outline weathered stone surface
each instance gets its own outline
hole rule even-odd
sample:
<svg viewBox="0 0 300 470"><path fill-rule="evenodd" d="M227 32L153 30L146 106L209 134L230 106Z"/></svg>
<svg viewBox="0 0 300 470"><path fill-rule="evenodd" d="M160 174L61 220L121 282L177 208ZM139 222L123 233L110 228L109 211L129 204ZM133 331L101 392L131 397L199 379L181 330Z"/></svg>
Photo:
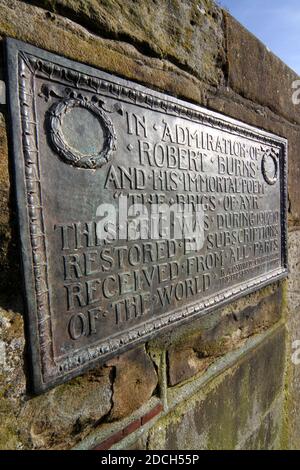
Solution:
<svg viewBox="0 0 300 470"><path fill-rule="evenodd" d="M198 329L191 335L184 338L170 347L168 351L168 366L169 384L173 386L205 370L219 357L231 350L235 349L241 345L246 338L260 331L267 329L280 319L281 311L281 307L282 289L269 290L269 295L262 299L256 298L256 302L242 308L229 309L217 312L212 316L213 320L209 322L209 318L204 318L200 324Z"/></svg>
<svg viewBox="0 0 300 470"><path fill-rule="evenodd" d="M288 372L287 378L289 405L289 413L287 419L287 423L291 439L289 444L292 449L299 449L300 443L300 425L299 418L300 396L300 365L292 361L292 354L296 355L295 360L300 356L296 354L299 349L299 343L293 343L300 340L300 273L299 269L300 265L300 255L299 251L300 241L300 229L292 231L289 235L289 266L290 272L288 280L287 296L288 304L288 320L287 327L290 335L289 354L287 358Z"/></svg>
<svg viewBox="0 0 300 470"><path fill-rule="evenodd" d="M83 62L160 89L167 90L171 93L201 103L205 103L206 90L208 86L194 76L164 58L160 59L149 56L138 51L133 45L120 41L115 41L108 39L104 39L91 33L88 29L82 27L63 17L15 0L0 0L1 15L0 20L0 37L10 36L78 61ZM219 77L219 68L215 74ZM218 82L218 77L211 82Z"/></svg>
<svg viewBox="0 0 300 470"><path fill-rule="evenodd" d="M292 95L294 91L292 87L293 81L299 79L296 73L288 67L262 44L259 40L248 31L229 14L225 12L225 23L227 42L227 55L228 85L237 93L244 97L269 108L276 113L284 117L292 122L300 123L300 107L292 103Z"/></svg>
<svg viewBox="0 0 300 470"><path fill-rule="evenodd" d="M126 450L131 451L142 450L146 450L147 448L148 433L144 433L140 438L127 448L126 449Z"/></svg>
<svg viewBox="0 0 300 470"><path fill-rule="evenodd" d="M147 354L144 346L143 346L126 353L109 362L108 365L115 367L115 373L113 385L113 398L112 396L113 406L109 417L110 421L120 419L128 415L148 401L153 394L158 382L157 376L154 365Z"/></svg>
<svg viewBox="0 0 300 470"><path fill-rule="evenodd" d="M22 403L25 399L26 389L25 378L23 370L23 354L24 346L23 323L21 316L12 312L6 311L0 307L0 449L14 449L23 447L22 440L19 434L19 426L17 418Z"/></svg>
<svg viewBox="0 0 300 470"><path fill-rule="evenodd" d="M289 225L299 225L300 221L300 187L299 183L300 175L299 154L300 138L300 128L295 129L291 129L288 127L283 131L288 140L289 161L288 180L288 198L289 206L288 211L289 221Z"/></svg>
<svg viewBox="0 0 300 470"><path fill-rule="evenodd" d="M270 410L262 419L258 426L250 436L247 436L245 440L241 442L240 446L238 446L238 450L276 450L281 449L282 445L281 443L282 425L283 401L281 395L273 404Z"/></svg>
<svg viewBox="0 0 300 470"><path fill-rule="evenodd" d="M84 437L91 428L98 424L103 417L108 414L111 408L111 399L112 393L111 380L110 375L112 371L108 368L102 368L89 373L82 377L77 378L66 384L58 387L44 395L35 398L28 401L23 408L19 418L19 427L21 432L28 440L29 445L35 448L40 448L44 449L49 448L63 449L69 447L80 438Z"/></svg>
<svg viewBox="0 0 300 470"><path fill-rule="evenodd" d="M66 448L75 442L110 411L112 391L110 369L104 368L74 380L37 398L31 398L27 396L25 373L23 362L24 346L23 321L21 315L0 309L0 449L35 448Z"/></svg>
<svg viewBox="0 0 300 470"><path fill-rule="evenodd" d="M147 55L155 55L161 58L166 58L170 61L191 72L202 80L217 84L222 80L223 76L222 68L225 62L224 45L224 37L222 25L223 18L222 11L210 0L197 1L193 0L166 0L156 1L143 0L135 1L108 0L104 2L97 0L87 1L63 0L43 0L32 2L51 11L60 13L87 27L97 34L112 38L126 41L134 45Z"/></svg>
<svg viewBox="0 0 300 470"><path fill-rule="evenodd" d="M300 254L298 249L300 241L300 232L299 228L294 230L289 233L289 267L288 290L288 302L289 310L292 316L292 320L295 322L293 327L297 327L299 319L298 316L300 312L300 273L299 269L300 265ZM297 334L298 328L293 328L294 334Z"/></svg>
<svg viewBox="0 0 300 470"><path fill-rule="evenodd" d="M0 308L0 449L32 448L37 449L67 449L83 438L94 428L104 421L119 419L126 416L146 402L152 396L157 384L157 376L152 362L146 353L144 348L140 348L117 359L106 367L99 368L88 373L37 397L29 397L26 392L26 382L23 361L24 341L22 317L14 312L7 312Z"/></svg>
<svg viewBox="0 0 300 470"><path fill-rule="evenodd" d="M214 449L218 450L223 449L252 448L256 442L259 448L271 448L280 443L281 419L281 413L276 414L276 409L282 406L283 401L285 346L285 329L281 326L270 337L249 353L240 362L213 381L190 400L179 407L157 422L150 432L148 442L149 449ZM264 439L259 438L263 432Z"/></svg>

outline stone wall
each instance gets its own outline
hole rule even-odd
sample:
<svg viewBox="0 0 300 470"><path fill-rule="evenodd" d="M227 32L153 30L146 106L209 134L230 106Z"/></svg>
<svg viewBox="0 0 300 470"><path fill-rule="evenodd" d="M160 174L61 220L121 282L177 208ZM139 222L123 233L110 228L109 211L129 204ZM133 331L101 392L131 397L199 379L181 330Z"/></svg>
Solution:
<svg viewBox="0 0 300 470"><path fill-rule="evenodd" d="M0 40L7 36L17 38L45 49L94 66L220 112L287 138L289 143L289 243L290 273L288 281L276 283L174 331L110 361L105 365L37 397L31 397L27 390L26 358L22 316L23 312L15 208L11 185L11 165L8 157L7 112L5 104L0 104L0 419L0 449L10 449L129 448L134 449L279 449L300 447L300 423L297 416L300 405L300 367L291 363L292 342L300 338L300 278L298 274L300 259L300 187L298 183L300 168L298 153L300 146L300 107L292 104L292 82L298 77L227 13L209 0L101 0L41 0L32 1L0 0ZM2 46L0 52L0 81L5 77Z"/></svg>

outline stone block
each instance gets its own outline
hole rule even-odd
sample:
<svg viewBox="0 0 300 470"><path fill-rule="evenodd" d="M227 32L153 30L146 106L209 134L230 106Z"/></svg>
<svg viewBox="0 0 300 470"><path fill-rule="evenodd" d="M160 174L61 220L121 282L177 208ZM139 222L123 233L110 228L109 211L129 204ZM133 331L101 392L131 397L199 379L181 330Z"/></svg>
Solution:
<svg viewBox="0 0 300 470"><path fill-rule="evenodd" d="M230 310L219 311L214 315L215 321L210 323L208 318L202 320L197 331L171 346L168 351L168 368L169 384L173 386L191 377L196 374L204 371L219 357L226 353L239 347L244 341L248 337L260 331L267 329L280 319L281 312L282 292L282 288L280 287L270 294L254 303L239 309Z"/></svg>
<svg viewBox="0 0 300 470"><path fill-rule="evenodd" d="M47 50L64 56L105 70L161 90L165 90L179 97L183 97L196 102L205 103L207 86L205 80L211 87L220 82L222 73L219 66L218 47L215 42L205 37L197 43L199 48L205 44L204 38L208 43L207 58L203 63L203 71L199 64L203 62L195 59L195 66L197 70L201 70L200 79L190 73L190 68L174 61L168 60L167 54L159 55L148 54L150 48L137 48L135 43L129 43L130 35L122 40L106 35L100 24L95 28L96 34L91 34L90 23L88 29L67 18L16 0L0 0L1 15L0 20L0 39L7 36L19 39ZM203 34L214 35L214 30L206 25L203 29ZM84 8L85 2L73 2L75 8ZM128 2L119 2L123 9L128 9ZM100 9L105 3L94 2ZM106 23L108 16L107 12L102 19ZM81 10L77 17L71 16L77 20L81 17ZM114 15L112 19L117 25L117 20ZM93 12L90 6L85 10ZM3 57L0 53L0 65ZM61 10L57 8L62 14L65 10ZM46 6L51 8L48 1ZM164 35L168 37L168 30ZM154 11L160 11L156 7ZM218 34L222 35L221 29ZM143 27L147 26L142 22ZM41 6L41 2L36 3ZM144 2L144 6L149 2ZM211 51L211 46L215 51ZM211 2L207 0L207 4Z"/></svg>
<svg viewBox="0 0 300 470"><path fill-rule="evenodd" d="M156 389L158 381L156 371L153 363L147 353L144 346L142 346L111 360L108 364L110 367L114 367L115 373L113 383L113 394L112 398L113 406L109 416L110 421L121 419L128 415L140 407L150 399Z"/></svg>
<svg viewBox="0 0 300 470"><path fill-rule="evenodd" d="M232 88L235 92L257 104L267 107L275 113L285 118L292 123L300 123L300 105L293 105L292 98L293 91L292 83L299 78L296 73L287 66L277 57L261 42L230 15L225 12L225 25L227 41L227 60L228 86Z"/></svg>
<svg viewBox="0 0 300 470"><path fill-rule="evenodd" d="M182 405L157 422L151 430L148 439L148 448L152 450L160 449L203 450L214 450L246 448L255 447L255 442L260 442L265 449L274 448L274 442L280 442L281 424L281 412L276 415L275 410L283 406L284 392L285 329L280 327L235 365L224 372Z"/></svg>
<svg viewBox="0 0 300 470"><path fill-rule="evenodd" d="M110 368L100 368L73 380L63 385L57 387L46 394L30 399L23 407L18 421L19 433L22 435L23 439L27 439L27 446L37 449L66 449L88 433L94 427L110 412L111 406L112 389L111 382L111 372Z"/></svg>
<svg viewBox="0 0 300 470"><path fill-rule="evenodd" d="M38 6L73 19L90 31L108 38L127 42L133 45L145 55L167 59L185 70L189 71L202 80L209 82L216 85L223 79L223 68L225 61L224 47L223 18L222 11L210 0L195 1L185 0L179 2L175 0L165 0L157 1L141 0L137 2L125 2L121 0L109 0L102 2L95 0L87 2L77 2L73 0L43 0L35 2ZM55 15L51 18L55 21Z"/></svg>

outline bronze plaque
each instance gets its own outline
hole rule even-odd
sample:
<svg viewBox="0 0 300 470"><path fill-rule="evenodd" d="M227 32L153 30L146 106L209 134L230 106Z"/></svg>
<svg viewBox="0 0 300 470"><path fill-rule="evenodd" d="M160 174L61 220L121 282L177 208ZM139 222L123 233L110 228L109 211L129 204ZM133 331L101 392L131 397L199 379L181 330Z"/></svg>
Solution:
<svg viewBox="0 0 300 470"><path fill-rule="evenodd" d="M158 334L206 313L287 275L287 248L286 225L287 199L287 144L286 140L211 111L13 40L7 40L8 86L12 141L27 311L27 327L35 393L64 381Z"/></svg>

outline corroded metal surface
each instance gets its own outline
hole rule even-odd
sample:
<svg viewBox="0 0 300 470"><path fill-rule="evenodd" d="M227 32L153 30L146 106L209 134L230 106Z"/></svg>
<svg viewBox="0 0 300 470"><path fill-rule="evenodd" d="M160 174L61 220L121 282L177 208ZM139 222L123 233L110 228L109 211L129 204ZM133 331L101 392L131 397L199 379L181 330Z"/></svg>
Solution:
<svg viewBox="0 0 300 470"><path fill-rule="evenodd" d="M27 327L32 365L33 389L39 392L68 379L126 349L211 310L287 275L286 205L287 201L287 144L284 139L207 110L13 40L7 40L8 83L14 163L27 310Z"/></svg>

